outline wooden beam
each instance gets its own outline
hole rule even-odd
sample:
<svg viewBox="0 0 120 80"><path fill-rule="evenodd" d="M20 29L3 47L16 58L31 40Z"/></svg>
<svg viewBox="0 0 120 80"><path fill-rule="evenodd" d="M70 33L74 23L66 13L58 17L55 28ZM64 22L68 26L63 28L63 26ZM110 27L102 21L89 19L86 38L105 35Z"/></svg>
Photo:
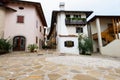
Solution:
<svg viewBox="0 0 120 80"><path fill-rule="evenodd" d="M118 26L118 19L116 19L115 22L116 27L117 39L119 39L119 35Z"/></svg>
<svg viewBox="0 0 120 80"><path fill-rule="evenodd" d="M120 19L118 19L118 34L119 36L120 28ZM120 40L120 35L119 38Z"/></svg>
<svg viewBox="0 0 120 80"><path fill-rule="evenodd" d="M116 40L116 36L115 27L115 21L116 20L112 19L113 26L114 36Z"/></svg>

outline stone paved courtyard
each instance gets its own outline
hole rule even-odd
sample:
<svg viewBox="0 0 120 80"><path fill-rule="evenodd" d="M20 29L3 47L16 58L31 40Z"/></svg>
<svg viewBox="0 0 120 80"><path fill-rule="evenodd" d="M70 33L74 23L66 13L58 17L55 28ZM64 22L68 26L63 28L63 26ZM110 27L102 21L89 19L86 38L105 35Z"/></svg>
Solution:
<svg viewBox="0 0 120 80"><path fill-rule="evenodd" d="M61 54L54 51L43 51L43 50L36 53L20 52L16 52L0 55L0 80L120 80L120 58L116 58L105 56L100 55L98 54L90 56L76 55L71 55Z"/></svg>

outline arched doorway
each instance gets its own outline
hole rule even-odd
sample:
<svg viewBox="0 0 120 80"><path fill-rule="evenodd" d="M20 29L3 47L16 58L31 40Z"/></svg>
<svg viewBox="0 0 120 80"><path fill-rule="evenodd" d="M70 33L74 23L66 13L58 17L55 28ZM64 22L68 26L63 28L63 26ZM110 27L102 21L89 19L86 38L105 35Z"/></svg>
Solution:
<svg viewBox="0 0 120 80"><path fill-rule="evenodd" d="M17 36L13 38L13 50L16 51L24 51L25 49L26 40L25 37L21 36Z"/></svg>

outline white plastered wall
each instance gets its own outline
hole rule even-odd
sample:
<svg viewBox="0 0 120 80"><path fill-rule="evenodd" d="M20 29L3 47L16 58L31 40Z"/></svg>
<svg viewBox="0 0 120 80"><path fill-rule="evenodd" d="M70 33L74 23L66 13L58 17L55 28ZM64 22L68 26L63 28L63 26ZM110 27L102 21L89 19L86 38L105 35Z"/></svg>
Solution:
<svg viewBox="0 0 120 80"><path fill-rule="evenodd" d="M120 57L120 40L118 39L117 39L113 41L106 46L104 47L102 47L102 54L105 55L117 57Z"/></svg>
<svg viewBox="0 0 120 80"><path fill-rule="evenodd" d="M78 45L78 38L76 37L59 37L58 44L58 48L59 46L58 50L60 53L64 53L73 54L79 54ZM66 42L64 41L73 41L74 42L74 46L72 47L65 47L64 43Z"/></svg>
<svg viewBox="0 0 120 80"><path fill-rule="evenodd" d="M57 39L57 50L61 53L75 54L79 54L78 43L78 37L61 37L58 35L78 35L78 33L76 33L76 27L83 27L83 33L87 35L88 34L87 31L87 26L66 26L65 23L65 17L66 17L64 12L61 12L57 14L57 21L56 26L57 36L56 41ZM74 47L65 47L64 44L65 41L73 41L74 43ZM86 15L83 13L79 13L81 14L81 18L86 18ZM71 17L73 16L72 14Z"/></svg>

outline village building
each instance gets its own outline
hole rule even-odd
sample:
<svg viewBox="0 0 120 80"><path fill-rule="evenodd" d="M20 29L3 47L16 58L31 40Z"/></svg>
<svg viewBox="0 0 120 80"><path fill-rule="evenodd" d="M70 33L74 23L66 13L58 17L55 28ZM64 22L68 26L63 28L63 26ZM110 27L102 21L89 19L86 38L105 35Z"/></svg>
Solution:
<svg viewBox="0 0 120 80"><path fill-rule="evenodd" d="M94 17L89 20L87 24L88 24L88 33L91 38L93 41L93 52L99 52L104 55L119 57L120 57L120 48L119 50L120 46L120 16L118 15L119 16L115 15L95 15Z"/></svg>
<svg viewBox="0 0 120 80"><path fill-rule="evenodd" d="M85 34L86 36L88 35L87 30L87 24L86 26L87 22L86 19L94 12L92 11L68 11L64 9L65 4L61 2L59 8L60 6L60 11L53 11L52 14L51 24L51 28L50 32L48 36L49 41L48 44L49 47L55 49L61 53L77 54L79 54L78 43L78 35L81 34Z"/></svg>
<svg viewBox="0 0 120 80"><path fill-rule="evenodd" d="M44 38L45 32L45 28L43 27L47 27L47 25L44 15L42 7L40 3L36 2L25 1L9 0L2 0L0 3L0 38L9 39L11 40L11 44L13 45L13 49L11 50L16 51L23 51L27 50L28 45L31 44L36 44L39 48L40 49L41 49L43 44L44 44L45 36Z"/></svg>

